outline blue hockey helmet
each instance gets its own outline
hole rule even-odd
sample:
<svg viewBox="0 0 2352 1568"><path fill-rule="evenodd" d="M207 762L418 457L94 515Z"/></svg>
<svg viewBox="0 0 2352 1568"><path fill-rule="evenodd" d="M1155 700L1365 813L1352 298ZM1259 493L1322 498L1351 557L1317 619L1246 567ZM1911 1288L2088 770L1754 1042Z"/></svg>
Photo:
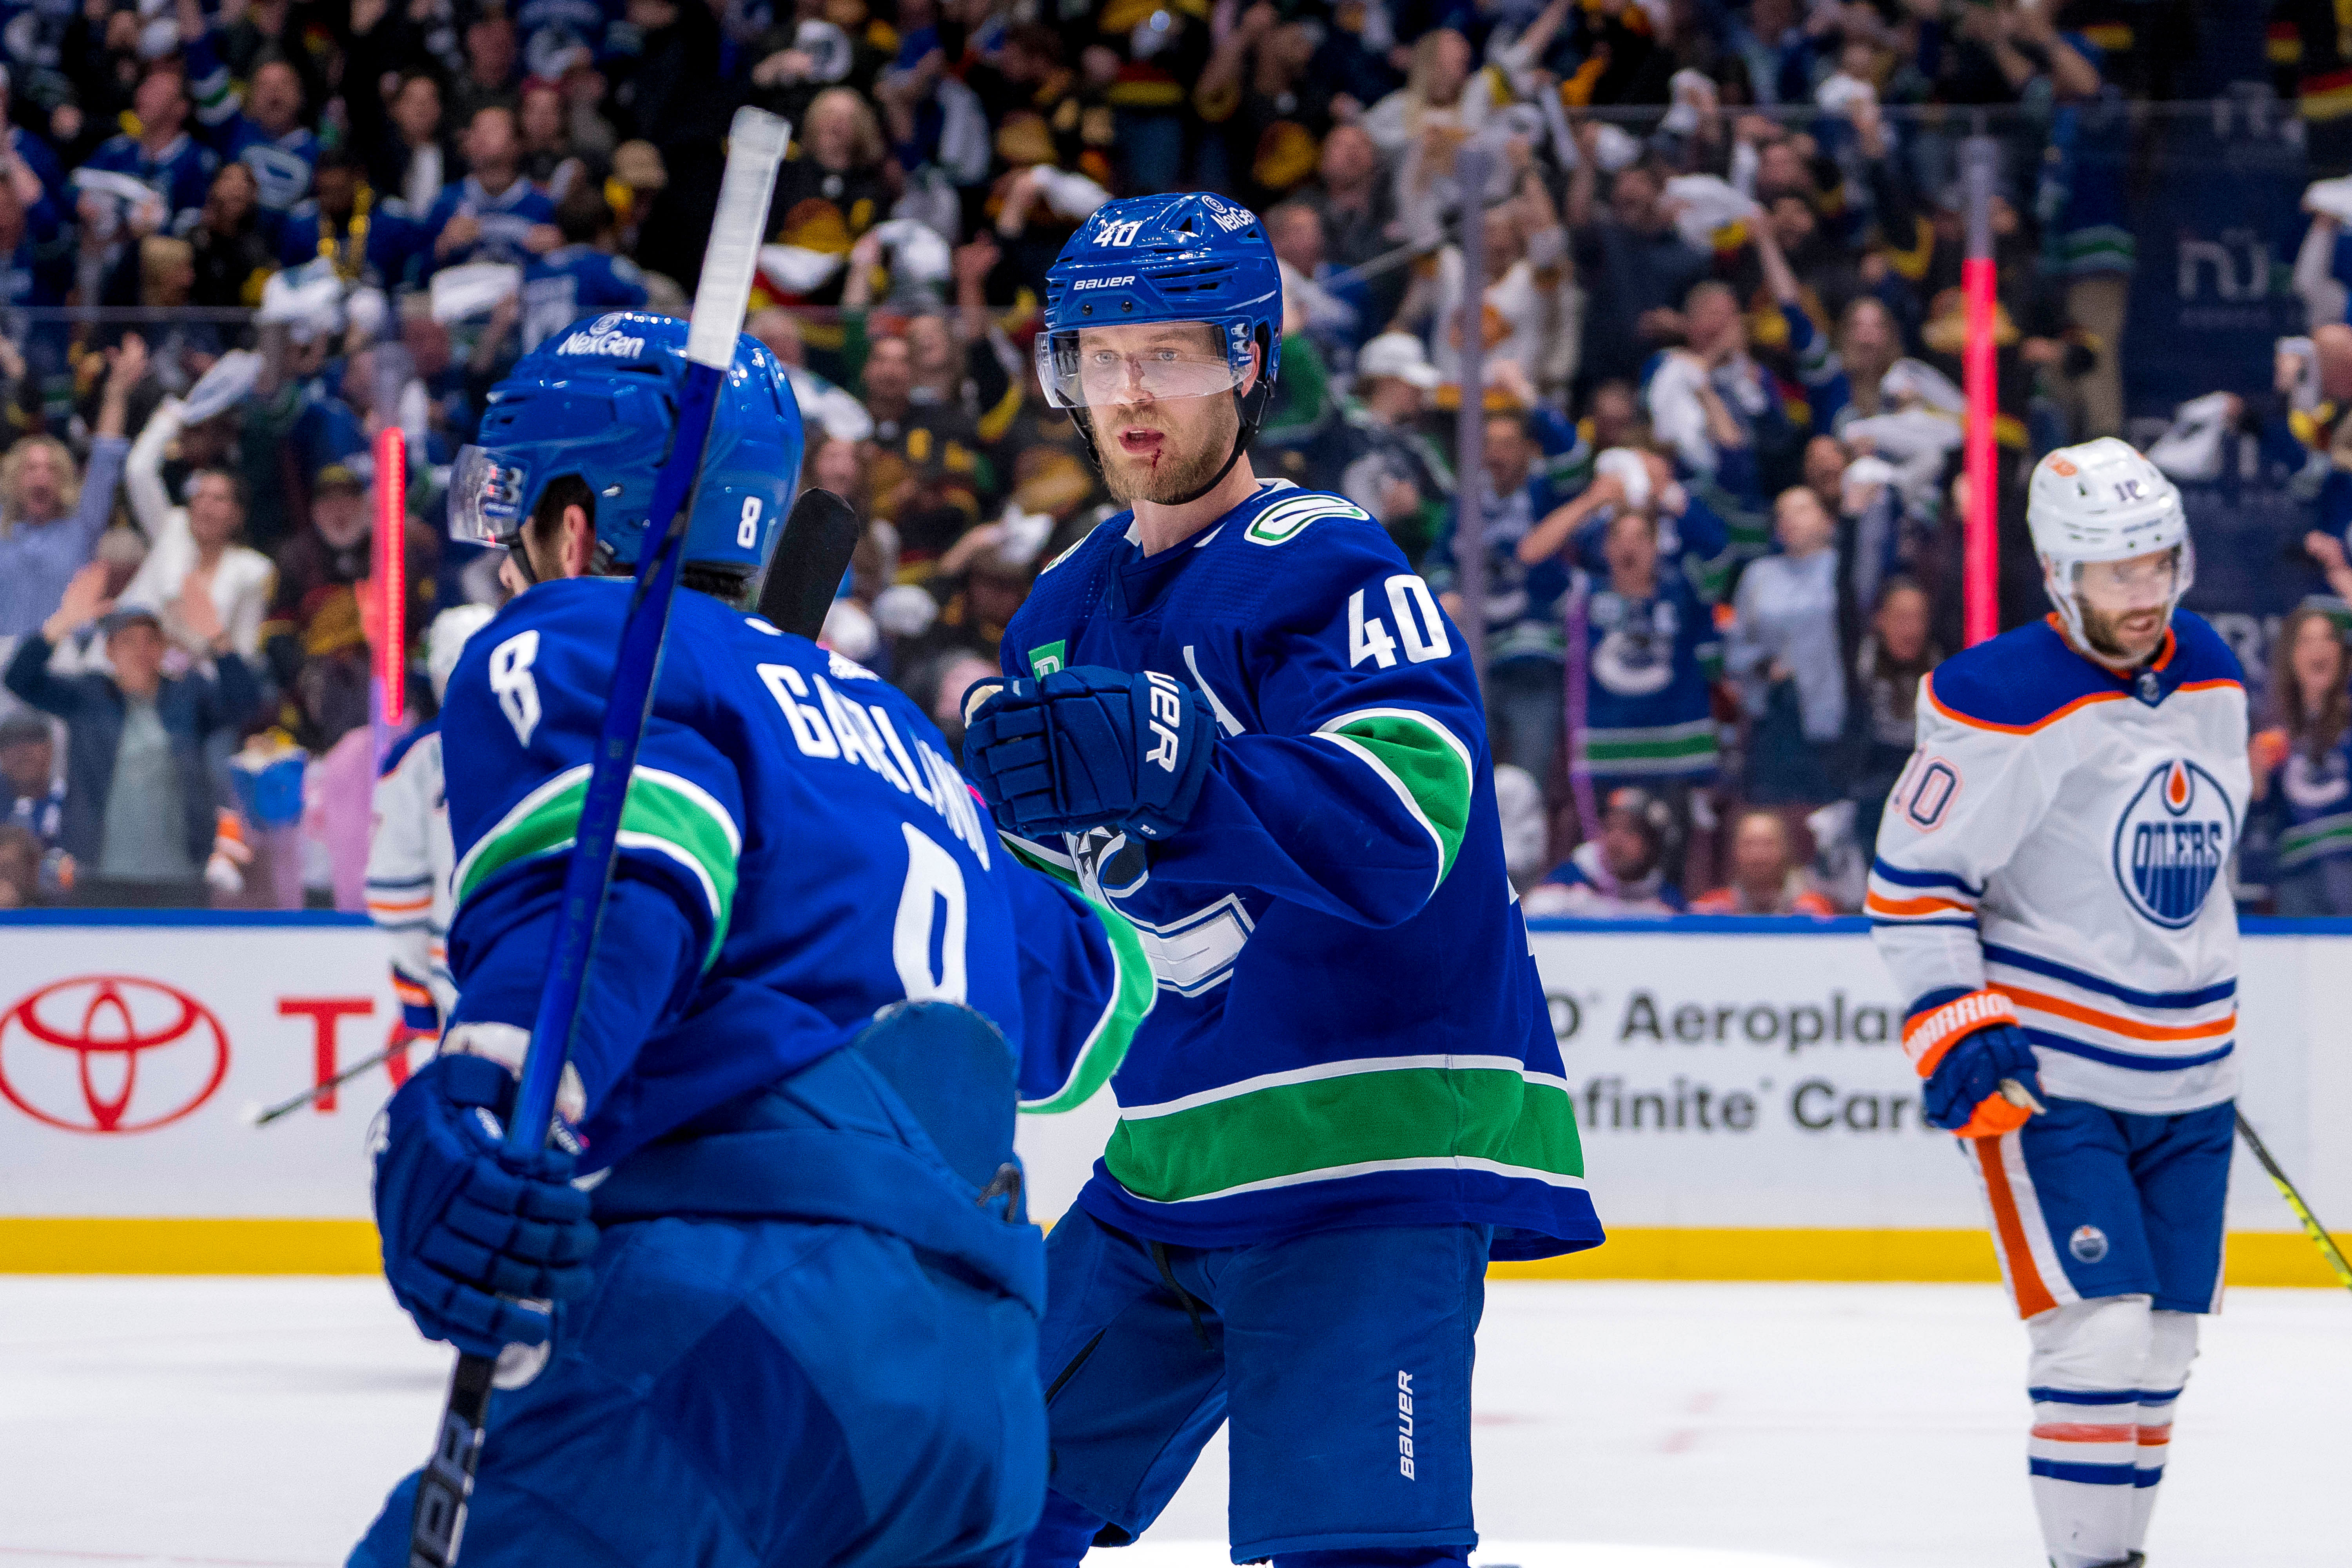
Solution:
<svg viewBox="0 0 2352 1568"><path fill-rule="evenodd" d="M1073 235L1046 275L1043 329L1034 344L1038 375L1048 403L1069 411L1093 453L1090 408L1130 401L1139 387L1158 397L1233 395L1243 426L1224 468L1199 494L1220 483L1258 426L1277 374L1282 327L1283 290L1280 269L1264 226L1254 212L1211 194L1188 193L1132 197L1105 204ZM1149 360L1098 350L1089 357L1080 338L1087 329L1195 321L1215 329L1220 349L1191 359L1171 352ZM1245 394L1253 344L1259 350L1261 373Z"/></svg>
<svg viewBox="0 0 2352 1568"><path fill-rule="evenodd" d="M541 343L491 391L476 444L460 450L449 483L449 531L456 539L512 547L552 480L577 476L593 491L599 570L636 565L645 539L655 478L674 440L687 364L688 321L644 312L614 312L589 319ZM803 445L802 418L786 374L768 349L747 334L740 336L716 406L684 541L684 563L762 570L797 490Z"/></svg>

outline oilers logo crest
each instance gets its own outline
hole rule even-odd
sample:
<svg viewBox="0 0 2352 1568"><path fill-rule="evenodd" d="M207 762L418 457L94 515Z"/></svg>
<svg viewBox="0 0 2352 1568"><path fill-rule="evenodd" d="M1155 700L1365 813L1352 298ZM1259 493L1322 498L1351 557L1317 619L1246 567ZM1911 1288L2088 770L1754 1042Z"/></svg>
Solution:
<svg viewBox="0 0 2352 1568"><path fill-rule="evenodd" d="M2217 779L2192 761L2176 759L2159 764L2149 773L2123 812L2115 835L2112 855L2114 875L2126 900L2140 915L2165 929L2184 929L2198 917L2234 845L2237 825L2234 808Z"/></svg>

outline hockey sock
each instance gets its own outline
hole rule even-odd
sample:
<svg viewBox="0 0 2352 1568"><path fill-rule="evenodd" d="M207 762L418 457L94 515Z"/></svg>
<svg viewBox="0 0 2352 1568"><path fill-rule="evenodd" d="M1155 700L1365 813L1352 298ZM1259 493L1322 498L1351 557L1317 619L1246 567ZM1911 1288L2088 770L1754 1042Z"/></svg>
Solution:
<svg viewBox="0 0 2352 1568"><path fill-rule="evenodd" d="M1270 1559L1273 1568L1445 1568L1449 1565L1466 1564L1469 1547L1463 1545L1398 1548L1358 1548L1280 1553Z"/></svg>
<svg viewBox="0 0 2352 1568"><path fill-rule="evenodd" d="M1074 1568L1084 1557L1107 1521L1049 1488L1041 1519L1027 1538L1021 1568Z"/></svg>
<svg viewBox="0 0 2352 1568"><path fill-rule="evenodd" d="M2089 1568L2125 1560L2132 1547L2135 1531L2141 1373L2147 1363L2151 1331L2148 1297L2126 1296L2081 1301L2042 1313L2028 1323L2033 1347L2030 1374L2033 1417L2029 1444L2031 1484L2047 1549L2055 1568Z"/></svg>
<svg viewBox="0 0 2352 1568"><path fill-rule="evenodd" d="M2136 1551L2143 1547L2166 1464L2174 1409L2196 1352L2198 1320L2193 1314L2159 1310L2151 1313L2151 1347L2139 1395L2133 1522L2129 1543Z"/></svg>

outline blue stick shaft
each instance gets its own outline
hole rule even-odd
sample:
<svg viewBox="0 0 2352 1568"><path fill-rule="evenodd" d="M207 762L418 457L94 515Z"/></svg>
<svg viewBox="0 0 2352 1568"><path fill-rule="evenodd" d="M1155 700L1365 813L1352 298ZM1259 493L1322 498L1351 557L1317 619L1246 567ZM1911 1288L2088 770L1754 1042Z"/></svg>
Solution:
<svg viewBox="0 0 2352 1568"><path fill-rule="evenodd" d="M509 1150L529 1154L545 1147L564 1063L568 1062L614 868L629 784L650 710L681 563L684 524L709 431L723 373L691 362L683 384L677 432L671 453L656 475L631 605L621 630L611 688L567 871L542 993L505 1140Z"/></svg>

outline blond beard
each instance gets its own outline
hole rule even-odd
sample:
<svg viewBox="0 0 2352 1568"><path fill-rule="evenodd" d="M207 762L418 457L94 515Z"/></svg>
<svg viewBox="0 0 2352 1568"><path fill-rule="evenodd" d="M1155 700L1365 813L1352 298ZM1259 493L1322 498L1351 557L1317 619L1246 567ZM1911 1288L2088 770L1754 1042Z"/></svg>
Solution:
<svg viewBox="0 0 2352 1568"><path fill-rule="evenodd" d="M1104 482L1115 500L1130 506L1139 501L1160 504L1178 504L1206 488L1225 463L1238 428L1238 414L1229 420L1218 420L1216 434L1195 453L1180 458L1169 454L1178 437L1174 430L1163 430L1162 455L1157 462L1136 460L1117 447L1115 438L1108 443L1097 436L1097 449L1102 453Z"/></svg>

